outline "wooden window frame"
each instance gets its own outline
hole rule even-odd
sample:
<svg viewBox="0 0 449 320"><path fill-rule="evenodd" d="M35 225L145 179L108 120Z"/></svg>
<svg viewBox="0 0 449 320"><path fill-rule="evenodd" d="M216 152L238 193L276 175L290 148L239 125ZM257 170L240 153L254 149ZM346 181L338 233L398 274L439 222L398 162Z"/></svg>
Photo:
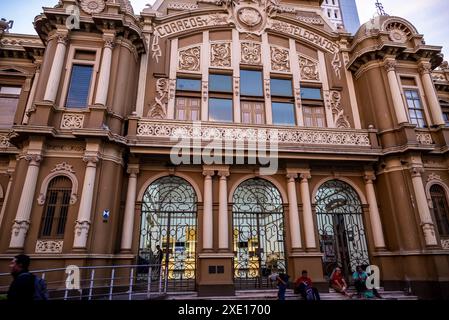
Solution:
<svg viewBox="0 0 449 320"><path fill-rule="evenodd" d="M202 101L202 80L200 76L194 76L191 74L185 75L187 74L178 74L176 79L176 83L178 83L178 79L182 79L195 80L199 81L200 85L199 91L195 91L181 90L177 89L177 84L175 94L174 113L174 119L181 121L201 121ZM186 111L186 119L178 119L178 107L177 102L179 98L184 99L195 99L199 100L198 118L196 120L192 120L192 115L191 111L194 109L188 108L184 111Z"/></svg>
<svg viewBox="0 0 449 320"><path fill-rule="evenodd" d="M59 108L66 110L70 110L70 112L83 111L89 108L93 103L98 73L99 71L102 48L97 48L78 46L73 46L71 45L69 50L68 57L65 68L65 74L64 78L62 91L61 96L59 102ZM73 65L88 65L93 66L93 68L90 86L86 108L67 108L66 103L70 87L71 75L72 75ZM77 50L82 51L86 51L95 52L95 60L79 60L75 59L75 55Z"/></svg>
<svg viewBox="0 0 449 320"><path fill-rule="evenodd" d="M301 83L300 86L300 91L304 88L320 89L321 99L305 99L301 98L302 110L302 114L305 128L306 126L306 119L304 111L305 108L316 107L322 108L323 112L323 116L324 126L312 126L309 128L328 128L329 124L327 123L326 110L324 100L324 94L323 89L321 85L316 83Z"/></svg>

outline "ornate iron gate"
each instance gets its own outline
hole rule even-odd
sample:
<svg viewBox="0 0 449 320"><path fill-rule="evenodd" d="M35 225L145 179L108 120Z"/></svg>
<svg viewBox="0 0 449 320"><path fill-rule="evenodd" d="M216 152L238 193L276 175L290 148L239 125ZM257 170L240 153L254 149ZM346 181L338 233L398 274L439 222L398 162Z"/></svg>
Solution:
<svg viewBox="0 0 449 320"><path fill-rule="evenodd" d="M197 230L197 199L195 191L189 183L181 178L173 176L160 178L150 185L144 194L142 206L139 259L138 264L158 264L156 253L156 245L160 246L163 252L163 256L160 269L156 270L154 276L158 277L160 271L168 291L189 291L195 289Z"/></svg>
<svg viewBox="0 0 449 320"><path fill-rule="evenodd" d="M284 220L282 200L279 192L276 187L266 180L256 178L243 182L235 191L233 197L233 235L234 257L234 281L237 289L262 288L275 287L275 283L269 279L269 275L274 272L286 272L286 266L284 236Z"/></svg>
<svg viewBox="0 0 449 320"><path fill-rule="evenodd" d="M369 258L364 226L362 206L359 197L353 188L346 183L338 180L332 180L323 184L319 189L316 195L316 210L321 251L324 253L323 260L323 271L325 276L330 276L335 267L339 266L346 277L350 276L355 270L358 265L369 265Z"/></svg>

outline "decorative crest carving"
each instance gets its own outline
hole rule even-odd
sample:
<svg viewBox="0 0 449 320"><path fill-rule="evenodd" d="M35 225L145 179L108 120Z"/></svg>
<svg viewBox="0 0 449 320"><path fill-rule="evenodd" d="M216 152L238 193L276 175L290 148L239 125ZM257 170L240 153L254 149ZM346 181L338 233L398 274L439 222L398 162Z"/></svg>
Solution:
<svg viewBox="0 0 449 320"><path fill-rule="evenodd" d="M105 8L105 2L102 0L81 0L80 3L81 8L85 13L90 14L97 14L103 12L103 11Z"/></svg>
<svg viewBox="0 0 449 320"><path fill-rule="evenodd" d="M184 50L180 50L179 53L179 70L192 71L200 71L201 51L201 50L199 46L195 46Z"/></svg>
<svg viewBox="0 0 449 320"><path fill-rule="evenodd" d="M300 71L301 79L306 80L320 81L319 75L318 68L318 62L304 56L298 55Z"/></svg>
<svg viewBox="0 0 449 320"><path fill-rule="evenodd" d="M211 46L211 56L210 58L211 66L216 67L231 67L231 47L230 43L212 43Z"/></svg>
<svg viewBox="0 0 449 320"><path fill-rule="evenodd" d="M151 105L150 109L148 113L148 117L156 119L162 119L166 118L166 107L168 95L168 91L169 83L168 79L164 78L159 78L156 82L156 89L155 104Z"/></svg>
<svg viewBox="0 0 449 320"><path fill-rule="evenodd" d="M249 64L261 64L261 46L259 43L251 42L242 42L241 45L241 57L242 63Z"/></svg>
<svg viewBox="0 0 449 320"><path fill-rule="evenodd" d="M272 46L271 49L271 62L272 70L278 71L289 72L290 70L289 50L277 47Z"/></svg>

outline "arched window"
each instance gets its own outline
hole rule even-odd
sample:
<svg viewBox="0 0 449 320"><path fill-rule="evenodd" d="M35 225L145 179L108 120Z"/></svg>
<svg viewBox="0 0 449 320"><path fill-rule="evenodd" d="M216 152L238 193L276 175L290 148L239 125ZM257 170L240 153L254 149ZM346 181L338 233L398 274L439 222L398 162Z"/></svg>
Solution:
<svg viewBox="0 0 449 320"><path fill-rule="evenodd" d="M437 184L433 184L430 189L430 193L432 201L434 213L440 236L449 236L449 206L446 197L445 191L442 186Z"/></svg>
<svg viewBox="0 0 449 320"><path fill-rule="evenodd" d="M40 238L62 238L64 234L68 211L70 203L72 188L72 183L70 179L64 176L55 176L49 183L46 195L45 207L41 225L40 234Z"/></svg>

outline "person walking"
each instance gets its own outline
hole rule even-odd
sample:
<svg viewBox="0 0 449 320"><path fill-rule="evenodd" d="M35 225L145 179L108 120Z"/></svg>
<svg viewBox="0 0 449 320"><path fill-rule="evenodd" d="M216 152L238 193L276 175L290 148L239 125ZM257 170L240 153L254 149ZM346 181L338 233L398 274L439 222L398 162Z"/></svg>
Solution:
<svg viewBox="0 0 449 320"><path fill-rule="evenodd" d="M18 301L25 302L34 300L35 290L35 276L28 271L30 263L30 258L26 255L22 254L14 257L9 265L11 274L13 278L13 280L9 288L7 295L7 299L10 301Z"/></svg>

